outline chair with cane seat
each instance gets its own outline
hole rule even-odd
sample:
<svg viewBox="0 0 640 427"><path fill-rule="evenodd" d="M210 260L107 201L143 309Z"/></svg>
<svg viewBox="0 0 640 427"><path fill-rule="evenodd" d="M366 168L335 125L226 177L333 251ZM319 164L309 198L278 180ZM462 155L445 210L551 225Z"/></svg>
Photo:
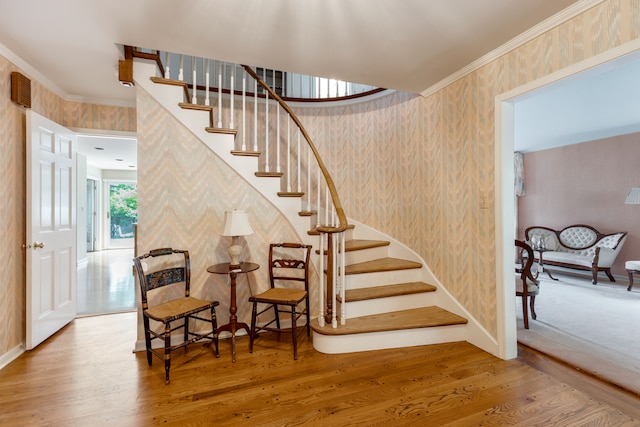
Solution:
<svg viewBox="0 0 640 427"><path fill-rule="evenodd" d="M170 383L171 352L200 340L209 339L215 343L215 355L219 358L217 321L215 307L219 305L219 301L207 301L190 296L190 261L188 251L168 248L154 250L133 259L136 272L141 291L141 298L147 358L148 364L152 366L152 354L165 361L165 384ZM199 320L211 324L202 331L190 331L190 325L197 326L198 321L191 323L190 320ZM182 341L172 345L172 333L183 328ZM163 353L153 348L152 343L155 339L163 341ZM151 321L159 322L163 326L161 331L154 330L151 326ZM153 300L153 304L149 304L149 299ZM175 321L181 322L174 326Z"/></svg>
<svg viewBox="0 0 640 427"><path fill-rule="evenodd" d="M309 292L309 263L311 246L297 243L271 243L269 251L269 270L270 288L266 291L249 298L249 302L253 302L249 350L253 352L254 341L258 332L262 331L291 332L294 360L297 359L297 337L306 329L308 337L310 333ZM270 320L265 324L259 325L257 321L258 316L271 310L273 309L274 318ZM289 328L284 328L280 316L283 312L289 315L291 324ZM304 316L306 317L306 325L298 325L298 320ZM258 312L258 303L267 305Z"/></svg>

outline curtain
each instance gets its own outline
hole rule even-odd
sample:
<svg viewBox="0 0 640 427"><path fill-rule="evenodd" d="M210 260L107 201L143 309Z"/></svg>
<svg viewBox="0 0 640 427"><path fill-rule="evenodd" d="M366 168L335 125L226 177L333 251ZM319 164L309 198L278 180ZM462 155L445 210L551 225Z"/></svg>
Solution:
<svg viewBox="0 0 640 427"><path fill-rule="evenodd" d="M520 197L525 196L524 170L523 159L523 154L519 152L514 152L514 167L515 177L514 181L515 191L515 196Z"/></svg>

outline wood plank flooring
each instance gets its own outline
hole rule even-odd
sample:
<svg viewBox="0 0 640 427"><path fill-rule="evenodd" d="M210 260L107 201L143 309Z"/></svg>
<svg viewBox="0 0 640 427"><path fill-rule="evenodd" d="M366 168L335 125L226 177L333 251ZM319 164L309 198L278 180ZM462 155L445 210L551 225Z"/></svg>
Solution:
<svg viewBox="0 0 640 427"><path fill-rule="evenodd" d="M165 387L163 366L157 358L149 368L144 353L131 353L136 336L136 313L79 318L34 350L26 353L0 371L0 425L53 426L227 425L274 426L297 425L394 425L464 426L485 425L553 426L595 425L606 426L640 426L640 399L604 384L598 386L574 380L583 375L563 366L548 367L540 355L530 356L528 360L500 360L466 343L458 343L337 355L316 353L307 337L299 343L299 359L294 362L288 337L272 334L257 338L253 354L248 354L248 337L239 337L237 362L231 363L229 340L221 340L220 358L216 360L211 349L195 344L186 353L178 352L173 361L170 384Z"/></svg>

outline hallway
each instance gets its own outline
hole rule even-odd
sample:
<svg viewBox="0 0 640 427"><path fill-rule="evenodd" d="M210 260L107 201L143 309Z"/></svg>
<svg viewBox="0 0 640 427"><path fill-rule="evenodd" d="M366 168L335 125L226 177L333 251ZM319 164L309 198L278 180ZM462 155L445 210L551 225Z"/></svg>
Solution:
<svg viewBox="0 0 640 427"><path fill-rule="evenodd" d="M132 270L133 249L118 249L88 253L87 282L85 287L78 281L77 298L77 315L82 316L132 311L136 310L136 296L135 283Z"/></svg>

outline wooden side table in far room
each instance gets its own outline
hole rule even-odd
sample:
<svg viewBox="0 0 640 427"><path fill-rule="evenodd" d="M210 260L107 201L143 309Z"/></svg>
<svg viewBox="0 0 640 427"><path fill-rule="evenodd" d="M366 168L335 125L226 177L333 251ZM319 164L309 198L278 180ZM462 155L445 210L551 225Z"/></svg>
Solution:
<svg viewBox="0 0 640 427"><path fill-rule="evenodd" d="M231 267L230 263L223 263L212 265L206 269L209 273L230 275L230 288L229 323L218 327L219 332L227 331L231 333L232 360L235 364L236 356L236 343L235 339L236 331L243 328L249 336L250 330L249 326L245 323L237 321L236 281L238 273L248 273L259 269L259 264L247 262L242 262L239 267Z"/></svg>

